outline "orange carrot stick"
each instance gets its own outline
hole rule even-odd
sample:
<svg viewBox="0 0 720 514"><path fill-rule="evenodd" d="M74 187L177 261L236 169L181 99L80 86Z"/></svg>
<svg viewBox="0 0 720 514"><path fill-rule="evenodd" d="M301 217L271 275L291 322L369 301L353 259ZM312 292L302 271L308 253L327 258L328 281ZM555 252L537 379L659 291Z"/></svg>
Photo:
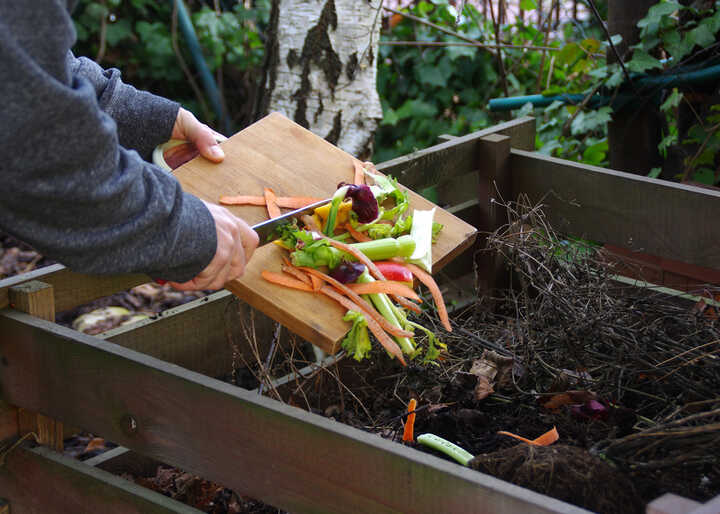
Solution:
<svg viewBox="0 0 720 514"><path fill-rule="evenodd" d="M358 161L353 159L354 173L354 178L353 183L356 185L365 185L365 169Z"/></svg>
<svg viewBox="0 0 720 514"><path fill-rule="evenodd" d="M307 284L312 286L313 283L308 275L302 271L291 265L289 266L285 264L281 266L282 271L291 275L297 279Z"/></svg>
<svg viewBox="0 0 720 514"><path fill-rule="evenodd" d="M414 264L407 263L406 265L411 271L421 282L427 286L430 291L436 306L442 325L449 332L453 331L449 322L449 318L442 294L437 284L430 274L429 274Z"/></svg>
<svg viewBox="0 0 720 514"><path fill-rule="evenodd" d="M281 217L282 213L278 205L277 206L276 196L273 190L269 188L264 188L264 195L266 202L266 207L268 212L269 218L273 219L274 218Z"/></svg>
<svg viewBox="0 0 720 514"><path fill-rule="evenodd" d="M224 205L247 205L266 206L266 201L264 196L248 195L240 195L232 196L229 195L220 197L219 202ZM287 197L277 196L276 203L280 208L298 209L317 202L322 198L308 197Z"/></svg>
<svg viewBox="0 0 720 514"><path fill-rule="evenodd" d="M313 268L305 267L297 267L302 270L318 277L328 283L340 292L347 296L362 309L362 312L373 318L384 330L397 337L413 337L414 333L403 330L393 325L379 313L365 300L352 290L346 285L341 283L332 277Z"/></svg>
<svg viewBox="0 0 720 514"><path fill-rule="evenodd" d="M417 400L413 397L409 402L407 408L408 416L404 427L403 438L402 437L403 442L413 442L414 438L414 430L415 414L415 410L417 406Z"/></svg>
<svg viewBox="0 0 720 514"><path fill-rule="evenodd" d="M378 323L371 317L366 314L365 318L369 329L382 345L392 356L396 357L403 366L407 366L406 365L401 349L393 339L389 337ZM335 300L348 310L353 310L365 314L365 311L357 304L328 285L324 285L320 290L320 292Z"/></svg>
<svg viewBox="0 0 720 514"><path fill-rule="evenodd" d="M345 223L344 227L357 242L367 242L373 239L366 234L358 231L354 228L349 223Z"/></svg>
<svg viewBox="0 0 720 514"><path fill-rule="evenodd" d="M312 286L285 274L273 272L265 270L261 272L262 278L269 282L291 288L309 292L313 292Z"/></svg>
<svg viewBox="0 0 720 514"><path fill-rule="evenodd" d="M218 203L225 205L251 205L264 206L266 205L266 201L264 196L238 195L234 196L221 196Z"/></svg>
<svg viewBox="0 0 720 514"><path fill-rule="evenodd" d="M526 438L507 431L499 431L498 434L509 436L529 444L537 446L548 446L554 443L559 439L559 435L555 426L552 429L533 440L530 440Z"/></svg>
<svg viewBox="0 0 720 514"><path fill-rule="evenodd" d="M360 295L369 294L379 294L381 293L395 295L413 299L422 302L421 298L409 287L402 283L394 281L373 281L375 282L363 283L355 283L347 284L348 287L356 293Z"/></svg>
<svg viewBox="0 0 720 514"><path fill-rule="evenodd" d="M310 277L313 289L316 292L320 290L323 284L323 280L316 276L311 274Z"/></svg>

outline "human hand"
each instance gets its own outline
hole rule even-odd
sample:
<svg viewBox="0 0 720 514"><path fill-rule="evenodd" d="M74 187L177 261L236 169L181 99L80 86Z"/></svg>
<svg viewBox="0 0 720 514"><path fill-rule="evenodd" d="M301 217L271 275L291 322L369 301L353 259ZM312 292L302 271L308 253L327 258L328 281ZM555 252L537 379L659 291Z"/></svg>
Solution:
<svg viewBox="0 0 720 514"><path fill-rule="evenodd" d="M215 290L223 288L226 282L239 277L244 273L246 266L259 242L257 233L243 220L235 216L223 207L205 202L214 220L217 233L217 247L215 255L207 267L191 280L183 283L167 282L176 290L199 290L208 289Z"/></svg>
<svg viewBox="0 0 720 514"><path fill-rule="evenodd" d="M180 108L172 132L171 138L188 141L194 144L202 156L213 162L220 162L224 159L225 155L221 148L217 143L218 140L222 141L226 139L223 135L213 130L205 124L200 123L192 113L184 108Z"/></svg>

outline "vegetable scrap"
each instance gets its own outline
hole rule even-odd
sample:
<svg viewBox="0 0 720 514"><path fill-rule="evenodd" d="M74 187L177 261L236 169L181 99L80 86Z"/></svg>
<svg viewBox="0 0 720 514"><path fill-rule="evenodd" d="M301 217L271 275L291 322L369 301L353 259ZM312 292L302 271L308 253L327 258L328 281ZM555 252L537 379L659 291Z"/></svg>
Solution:
<svg viewBox="0 0 720 514"><path fill-rule="evenodd" d="M446 347L432 331L410 319L410 313L421 313L422 299L413 288L416 278L428 288L446 331L452 330L440 289L430 274L432 262L432 246L443 225L434 222L435 209L425 211L416 209L408 216L409 196L393 178L379 174L372 163L360 164L353 160L353 184L340 183L330 202L283 229L282 237L274 242L289 252L279 272L266 270L260 275L269 282L292 289L324 295L338 302L346 311L343 320L353 324L342 342L342 348L358 361L369 357L371 346L368 330L391 356L406 366L406 359L416 359L428 364L438 360ZM219 200L226 205L264 205L271 217L279 215L281 207L291 206L297 208L315 202L315 198L277 196L267 187L263 196L224 196Z"/></svg>
<svg viewBox="0 0 720 514"><path fill-rule="evenodd" d="M404 427L403 438L402 437L403 442L414 442L414 425L416 416L415 412L417 405L417 400L413 397L409 402L407 408L408 416Z"/></svg>
<svg viewBox="0 0 720 514"><path fill-rule="evenodd" d="M499 431L498 434L508 436L514 438L531 445L538 446L548 446L554 443L559 439L559 435L555 426L552 429L533 440L530 440L526 438L507 431Z"/></svg>

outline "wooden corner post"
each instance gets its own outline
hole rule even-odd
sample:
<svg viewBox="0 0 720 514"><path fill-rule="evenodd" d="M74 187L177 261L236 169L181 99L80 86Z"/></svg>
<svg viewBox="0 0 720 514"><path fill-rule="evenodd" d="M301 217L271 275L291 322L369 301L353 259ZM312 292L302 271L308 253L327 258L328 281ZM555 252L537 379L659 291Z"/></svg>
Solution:
<svg viewBox="0 0 720 514"><path fill-rule="evenodd" d="M55 310L54 291L52 286L46 283L38 281L29 281L10 288L9 293L10 305L17 310L48 321L55 321ZM21 408L18 411L18 425L20 436L33 431L37 434L39 443L59 451L63 451L63 427L62 423L41 414L37 414Z"/></svg>
<svg viewBox="0 0 720 514"><path fill-rule="evenodd" d="M480 248L485 248L487 237L500 227L507 223L507 216L505 206L506 202L513 200L512 196L509 164L511 144L511 138L507 136L498 134L490 134L480 139L479 143L478 154L479 183L478 196L481 218L478 227L480 235L479 239ZM501 287L503 282L501 278L502 264L497 256L488 252L482 252L478 260L478 278L480 290L489 291L497 287Z"/></svg>

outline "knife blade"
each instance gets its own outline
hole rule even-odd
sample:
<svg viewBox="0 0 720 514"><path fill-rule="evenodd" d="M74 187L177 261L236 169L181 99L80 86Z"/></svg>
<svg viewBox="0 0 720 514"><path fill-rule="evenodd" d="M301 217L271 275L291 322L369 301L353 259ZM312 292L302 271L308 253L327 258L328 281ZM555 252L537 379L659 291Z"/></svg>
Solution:
<svg viewBox="0 0 720 514"><path fill-rule="evenodd" d="M259 237L259 247L278 239L280 235L276 229L285 224L289 223L303 215L312 213L315 209L332 201L332 197L328 199L319 201L302 208L288 212L279 217L264 221L252 226L252 229L256 231Z"/></svg>

